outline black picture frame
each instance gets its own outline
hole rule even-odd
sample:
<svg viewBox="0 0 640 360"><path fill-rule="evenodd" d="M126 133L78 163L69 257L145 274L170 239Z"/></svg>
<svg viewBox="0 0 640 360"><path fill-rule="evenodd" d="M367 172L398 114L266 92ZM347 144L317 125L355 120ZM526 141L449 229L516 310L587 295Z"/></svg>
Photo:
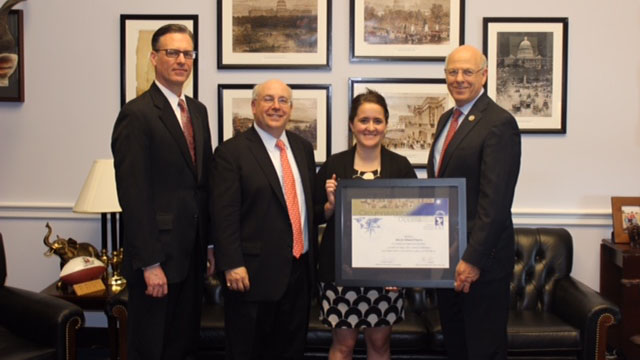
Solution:
<svg viewBox="0 0 640 360"><path fill-rule="evenodd" d="M2 54L0 60L8 62L15 61L15 69L4 74L0 74L4 78L0 78L0 102L25 102L24 61L25 63L24 50L23 12L23 10L9 10L7 21L9 32L14 39L15 45L11 53Z"/></svg>
<svg viewBox="0 0 640 360"><path fill-rule="evenodd" d="M345 179L339 181L336 196L335 220L336 258L335 264L336 284L344 286L387 286L410 287L454 288L455 269L467 246L466 203L465 178L449 178L444 179L379 179L374 181Z"/></svg>
<svg viewBox="0 0 640 360"><path fill-rule="evenodd" d="M483 51L488 61L488 77L485 87L489 96L515 116L522 133L553 133L566 134L568 40L568 18L564 17L553 18L511 17L483 17L483 36L484 40Z"/></svg>
<svg viewBox="0 0 640 360"><path fill-rule="evenodd" d="M292 116L286 129L301 135L311 142L314 147L314 155L317 165L324 163L330 154L331 148L331 108L332 86L328 84L289 84L292 90ZM218 144L249 128L253 123L253 116L251 110L251 104L252 90L255 84L218 84ZM311 125L300 126L302 122L311 122Z"/></svg>
<svg viewBox="0 0 640 360"><path fill-rule="evenodd" d="M454 106L454 102L447 89L445 79L429 78L349 78L349 108L352 100L358 94L365 92L367 88L378 92L385 97L389 111L389 121L383 144L389 149L406 157L414 167L425 167L431 146L435 139L435 132L440 115L448 109ZM353 146L354 140L350 128L348 134L348 144Z"/></svg>
<svg viewBox="0 0 640 360"><path fill-rule="evenodd" d="M365 0L350 0L350 61L355 62L400 61L443 61L448 54L464 42L465 0L420 0L425 4L417 8L405 9L403 3L392 0L378 0L379 6L371 4L368 9L365 5ZM406 5L413 6L414 2L405 1ZM393 8L399 6L403 8Z"/></svg>
<svg viewBox="0 0 640 360"><path fill-rule="evenodd" d="M194 39L194 49L198 50L198 15L160 15L138 14L120 14L121 75L121 106L147 90L155 78L155 73L149 59L149 55L151 51L151 36L155 30L166 24L177 23L185 25L193 32ZM193 60L193 67L191 76L184 86L184 93L192 98L198 99L198 65L199 57Z"/></svg>
<svg viewBox="0 0 640 360"><path fill-rule="evenodd" d="M310 0L308 6L291 9L265 9L263 0L243 0L241 4L234 4L237 0L217 0L217 48L218 60L217 65L219 69L331 69L331 23L332 0L315 0L316 8ZM250 8L253 3L256 8Z"/></svg>

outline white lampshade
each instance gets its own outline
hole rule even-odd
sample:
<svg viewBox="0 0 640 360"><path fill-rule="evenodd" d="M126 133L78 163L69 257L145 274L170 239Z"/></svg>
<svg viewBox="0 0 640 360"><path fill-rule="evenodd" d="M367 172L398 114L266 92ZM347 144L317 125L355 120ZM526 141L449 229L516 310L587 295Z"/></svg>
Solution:
<svg viewBox="0 0 640 360"><path fill-rule="evenodd" d="M114 162L113 159L97 159L93 164L75 204L73 208L73 212L80 213L113 213L122 211L118 201L115 178Z"/></svg>

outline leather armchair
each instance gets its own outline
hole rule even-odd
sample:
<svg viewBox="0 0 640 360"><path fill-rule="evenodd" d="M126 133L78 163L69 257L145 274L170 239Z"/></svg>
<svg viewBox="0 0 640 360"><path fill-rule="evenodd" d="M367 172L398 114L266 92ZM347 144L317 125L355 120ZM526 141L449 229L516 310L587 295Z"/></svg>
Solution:
<svg viewBox="0 0 640 360"><path fill-rule="evenodd" d="M84 322L84 316L82 311L78 306L58 298L13 287L5 286L6 273L6 261L2 237L0 233L0 358L5 359L59 359L76 359L76 337L77 331Z"/></svg>

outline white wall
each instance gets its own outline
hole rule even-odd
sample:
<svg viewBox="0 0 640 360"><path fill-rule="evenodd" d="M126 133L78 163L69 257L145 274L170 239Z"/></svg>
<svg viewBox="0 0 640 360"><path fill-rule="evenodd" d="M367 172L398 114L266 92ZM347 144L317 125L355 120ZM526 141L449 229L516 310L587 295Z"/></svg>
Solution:
<svg viewBox="0 0 640 360"><path fill-rule="evenodd" d="M333 66L331 70L217 70L216 65L216 0L195 0L176 2L149 0L121 0L99 1L75 0L30 0L16 7L24 10L26 100L24 104L0 103L0 230L4 235L8 261L9 284L39 291L58 277L57 259L43 257L45 224L49 220L58 235L99 244L100 230L98 218L73 214L71 208L94 159L111 157L109 144L112 126L120 107L120 71L119 14L199 14L199 98L208 106L213 138L217 140L217 84L252 83L275 77L291 83L330 83L333 87L332 120L332 148L334 153L346 148L347 110L347 78L352 77L442 77L442 62L349 64L349 0L333 0ZM598 0L562 1L466 0L465 42L482 49L482 17L569 17L567 135L523 135L522 167L514 207L516 224L531 226L565 226L573 233L575 250L573 275L597 290L599 283L599 242L611 232L610 196L638 196L640 138L640 50L637 37L640 32L640 3L636 0L617 0L614 5Z"/></svg>

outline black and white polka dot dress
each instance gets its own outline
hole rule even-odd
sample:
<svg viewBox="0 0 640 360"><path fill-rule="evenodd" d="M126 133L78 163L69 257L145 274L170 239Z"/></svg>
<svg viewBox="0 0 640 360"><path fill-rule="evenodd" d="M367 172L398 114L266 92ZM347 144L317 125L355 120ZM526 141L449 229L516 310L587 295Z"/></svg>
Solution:
<svg viewBox="0 0 640 360"><path fill-rule="evenodd" d="M373 327L390 326L404 319L404 300L403 291L389 291L382 287L346 287L338 286L332 282L320 282L320 305L321 310L320 319L324 324L332 328L350 328L359 329ZM355 170L354 178L373 179L379 177L379 170L372 172L364 172Z"/></svg>

